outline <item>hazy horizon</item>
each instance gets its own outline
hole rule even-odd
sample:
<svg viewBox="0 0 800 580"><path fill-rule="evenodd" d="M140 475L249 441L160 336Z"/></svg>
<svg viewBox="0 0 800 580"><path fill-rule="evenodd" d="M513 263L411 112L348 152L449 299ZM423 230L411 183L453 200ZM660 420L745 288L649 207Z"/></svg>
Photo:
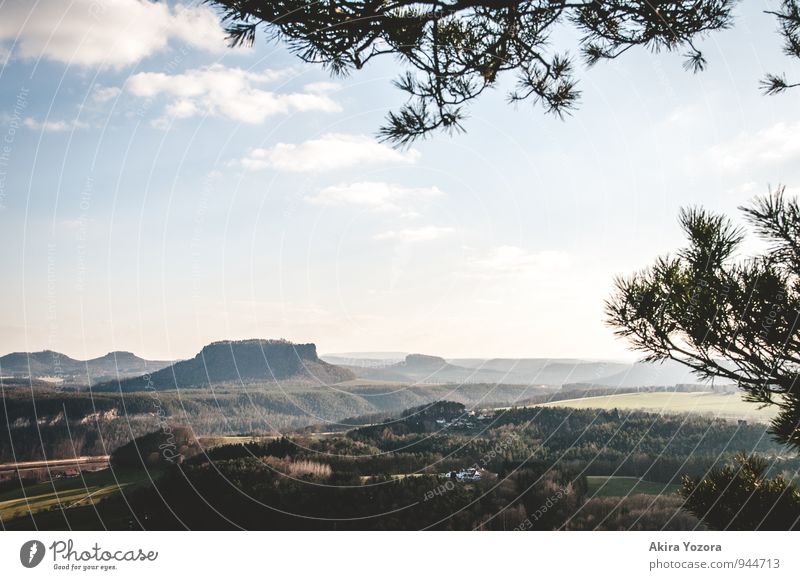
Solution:
<svg viewBox="0 0 800 580"><path fill-rule="evenodd" d="M571 360L573 359L588 362L614 362L630 364L638 361L641 357L634 356L627 358L606 359L580 356L554 357L544 357L533 354L525 356L518 356L475 354L463 356L459 354L452 355L435 352L422 352L414 350L406 351L362 351L330 352L320 350L319 345L312 340L299 342L316 344L318 357L346 357L366 359L386 360L396 358L403 358L408 355L419 354L423 355L436 356L449 360L466 359L480 360L501 359ZM0 352L0 357L17 353L31 353L53 351L79 361L95 359L116 352L128 352L147 360L172 361L189 359L193 357L199 353L204 345L199 345L193 353L176 357L164 356L146 356L134 350L123 348L95 352L88 355L80 355L74 354L67 350L60 350L48 348L42 348L31 350L13 350ZM268 340L276 337L245 337L237 339L219 339L213 340L208 343L229 340L259 340L257 339Z"/></svg>

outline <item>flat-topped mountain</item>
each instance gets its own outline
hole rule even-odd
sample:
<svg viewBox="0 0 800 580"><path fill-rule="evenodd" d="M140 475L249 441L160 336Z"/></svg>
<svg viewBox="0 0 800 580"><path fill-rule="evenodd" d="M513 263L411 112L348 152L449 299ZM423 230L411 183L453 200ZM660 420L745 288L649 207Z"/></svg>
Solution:
<svg viewBox="0 0 800 580"><path fill-rule="evenodd" d="M511 358L480 359L476 358L446 359L438 356L411 354L400 361L388 359L351 359L346 366L362 379L426 384L447 383L483 383L541 385L570 388L579 385L583 388L594 387L624 388L658 386L673 386L679 384L698 384L702 382L685 366L669 361L662 363L628 363L579 359Z"/></svg>
<svg viewBox="0 0 800 580"><path fill-rule="evenodd" d="M687 367L671 361L663 363L625 363L576 359L450 359L424 354L409 354L399 358L400 353L360 353L318 357L315 344L295 344L282 340L254 340L222 341L207 345L192 359L176 362L143 359L128 351L116 351L88 360L77 360L57 351L17 352L0 357L0 376L19 380L42 381L80 389L90 385L103 390L117 390L120 386L127 391L145 388L148 383L142 377L149 374L151 384L158 389L207 385L224 382L269 382L289 380L320 384L332 384L356 378L411 384L447 384L480 383L567 386L623 388L701 383Z"/></svg>
<svg viewBox="0 0 800 580"><path fill-rule="evenodd" d="M121 390L128 391L150 388L160 390L178 387L201 387L216 383L257 382L271 382L289 380L321 384L332 384L354 379L355 375L349 370L319 360L314 343L296 344L283 340L252 339L237 341L219 341L207 345L193 358L178 362L151 374L119 381L114 381L98 386L97 390Z"/></svg>
<svg viewBox="0 0 800 580"><path fill-rule="evenodd" d="M374 363L370 366L353 365L346 367L354 371L359 378L403 382L410 382L426 384L475 382L496 382L503 377L504 373L493 370L478 370L451 364L441 357L421 354L409 354L402 361L383 364Z"/></svg>
<svg viewBox="0 0 800 580"><path fill-rule="evenodd" d="M410 354L405 357L404 362L397 364L410 369L429 370L441 369L451 365L442 357L420 354Z"/></svg>

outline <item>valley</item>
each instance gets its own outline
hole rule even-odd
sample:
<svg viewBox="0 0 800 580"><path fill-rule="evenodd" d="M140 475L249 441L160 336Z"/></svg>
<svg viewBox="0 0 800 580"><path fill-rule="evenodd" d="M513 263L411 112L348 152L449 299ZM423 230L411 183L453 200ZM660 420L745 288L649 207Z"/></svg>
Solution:
<svg viewBox="0 0 800 580"><path fill-rule="evenodd" d="M153 432L115 450L107 470L45 482L4 481L0 498L0 519L6 529L63 529L183 529L496 529L634 529L666 526L670 529L695 529L700 523L682 510L678 492L684 476L699 476L730 458L734 450L749 450L771 458L770 472L783 473L797 469L797 459L782 456L780 447L764 437L763 427L693 416L533 407L473 413L460 403L442 401L409 409L379 422L337 433L318 434L296 431L277 437L246 437L198 440L188 428ZM482 476L474 480L457 480L448 475L473 466ZM549 497L558 497L549 513L536 515Z"/></svg>
<svg viewBox="0 0 800 580"><path fill-rule="evenodd" d="M327 529L332 520L338 529L501 528L615 529L664 522L683 530L701 525L681 510L679 491L684 476L700 476L744 450L771 456L770 473L793 473L798 463L764 434L771 412L745 402L731 387L700 384L674 365L626 364L565 359L458 359L391 353L394 358L318 355L315 345L272 340L221 341L205 346L195 357L137 375L106 368L115 378L102 382L56 384L32 372L53 373L35 352L28 377L15 354L16 375L2 380L4 413L0 417L0 521L6 529L44 528L181 529L226 529L232 521L253 529ZM236 489L295 515L260 514L233 500L208 510L195 502L216 504L232 481ZM563 490L563 511L531 524L531 515L553 490ZM404 504L407 514L386 520L369 510L390 510ZM361 515L356 525L332 506L338 505ZM437 514L456 513L463 501L464 517L437 520ZM451 479L473 466L478 477ZM340 490L317 493L317 484Z"/></svg>

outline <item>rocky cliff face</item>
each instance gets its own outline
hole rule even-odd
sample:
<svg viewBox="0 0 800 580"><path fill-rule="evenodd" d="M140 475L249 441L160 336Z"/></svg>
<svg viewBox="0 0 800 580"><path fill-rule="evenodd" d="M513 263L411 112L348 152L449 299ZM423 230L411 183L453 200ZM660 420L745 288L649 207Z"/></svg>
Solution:
<svg viewBox="0 0 800 580"><path fill-rule="evenodd" d="M164 389L178 387L200 387L216 383L295 380L321 384L331 384L353 379L355 375L349 370L323 362L318 358L315 344L296 344L282 340L270 340L254 339L238 341L220 341L205 346L194 358L176 363L155 373L119 382L113 381L102 386L102 390L140 390L146 388Z"/></svg>

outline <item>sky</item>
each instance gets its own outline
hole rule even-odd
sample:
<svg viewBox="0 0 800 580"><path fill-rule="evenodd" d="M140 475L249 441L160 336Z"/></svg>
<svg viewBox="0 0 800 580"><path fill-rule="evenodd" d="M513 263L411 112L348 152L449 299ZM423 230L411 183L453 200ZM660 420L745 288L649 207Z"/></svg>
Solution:
<svg viewBox="0 0 800 580"><path fill-rule="evenodd" d="M603 306L617 275L632 273L684 244L676 219L681 206L700 205L739 219L737 207L781 184L800 194L800 91L769 98L759 92L759 80L768 71L800 79L800 67L782 54L774 17L763 12L777 3L752 1L740 6L734 27L699 42L710 65L699 75L685 72L681 55L632 50L617 60L579 69L581 104L572 116L560 121L530 104L508 105L505 96L511 77L473 103L464 135L438 135L400 151L374 139L386 113L402 104L405 96L390 84L404 69L389 57L345 78L333 78L260 34L253 49L229 49L215 12L204 4L130 0L0 1L0 353L52 349L82 360L120 349L157 359L189 358L214 339L277 338L316 343L319 352L400 351L455 357L570 357L627 360L637 358L604 322ZM575 34L563 29L552 41L575 54Z"/></svg>

